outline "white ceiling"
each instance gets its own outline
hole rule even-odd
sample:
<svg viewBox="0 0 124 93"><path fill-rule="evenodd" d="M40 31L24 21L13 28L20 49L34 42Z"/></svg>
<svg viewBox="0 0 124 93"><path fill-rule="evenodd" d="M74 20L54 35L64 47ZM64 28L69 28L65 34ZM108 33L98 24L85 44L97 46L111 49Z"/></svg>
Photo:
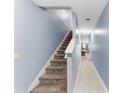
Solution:
<svg viewBox="0 0 124 93"><path fill-rule="evenodd" d="M93 31L94 28L98 20L108 1L109 0L33 0L36 5L41 7L48 8L52 8L56 9L57 8L70 9L74 12L76 13L78 21L79 30L81 33L81 40L85 41L83 42L88 42L89 40L89 34L92 30ZM60 14L66 14L64 13L60 13L61 11L59 12L55 10L56 14L58 15L60 19L62 19L65 24L65 25L69 27L69 24L71 23L68 23L70 19L65 18L65 19L61 16L64 16ZM88 21L84 20L87 18L89 18L92 20Z"/></svg>
<svg viewBox="0 0 124 93"><path fill-rule="evenodd" d="M69 7L73 10L72 11L76 12L78 19L79 28L80 30L82 29L86 29L84 28L90 29L94 28L95 25L105 6L107 4L108 0L33 0L36 4L37 6L46 7ZM92 18L91 19L90 21L87 21L84 19L88 17Z"/></svg>

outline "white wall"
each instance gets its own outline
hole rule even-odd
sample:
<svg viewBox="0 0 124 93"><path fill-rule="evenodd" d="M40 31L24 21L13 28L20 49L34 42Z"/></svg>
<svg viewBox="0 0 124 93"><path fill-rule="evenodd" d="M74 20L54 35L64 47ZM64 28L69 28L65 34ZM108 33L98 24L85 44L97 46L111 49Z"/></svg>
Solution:
<svg viewBox="0 0 124 93"><path fill-rule="evenodd" d="M105 84L108 90L109 88L109 4L107 4L104 10L97 23L96 26L94 33L93 32L92 37L91 41L92 39L91 53L93 62L101 77Z"/></svg>
<svg viewBox="0 0 124 93"><path fill-rule="evenodd" d="M75 86L78 73L80 62L81 58L81 54L80 50L81 50L80 44L75 43L77 44L76 45L72 54L72 78L71 76L72 80L72 89L70 90L74 91Z"/></svg>
<svg viewBox="0 0 124 93"><path fill-rule="evenodd" d="M15 85L15 93L27 93L29 87L33 80L41 69L45 64L54 51L57 47L67 32L67 28L64 25L58 18L55 20L51 17L50 17L48 13L37 7L33 4L32 0L15 0L15 52L20 54L20 59L16 60L15 61L15 68L14 66L15 72L15 79L14 77Z"/></svg>

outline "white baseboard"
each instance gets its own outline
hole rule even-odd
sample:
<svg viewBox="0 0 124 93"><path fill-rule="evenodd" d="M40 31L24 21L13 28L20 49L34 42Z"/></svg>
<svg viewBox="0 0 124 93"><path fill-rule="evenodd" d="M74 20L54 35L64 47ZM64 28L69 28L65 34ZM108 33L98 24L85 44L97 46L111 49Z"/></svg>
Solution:
<svg viewBox="0 0 124 93"><path fill-rule="evenodd" d="M109 92L105 85L103 81L96 68L94 64L93 63L92 61L91 64L94 70L100 81L100 82L105 90L107 92L105 93L109 93Z"/></svg>

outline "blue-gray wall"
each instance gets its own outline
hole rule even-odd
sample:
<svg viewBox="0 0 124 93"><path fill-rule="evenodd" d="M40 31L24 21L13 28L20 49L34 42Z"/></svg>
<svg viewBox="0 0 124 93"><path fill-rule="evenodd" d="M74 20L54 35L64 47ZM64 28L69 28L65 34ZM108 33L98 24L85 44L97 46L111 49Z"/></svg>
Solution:
<svg viewBox="0 0 124 93"><path fill-rule="evenodd" d="M96 26L94 33L92 35L92 39L91 37L92 42L91 51L92 59L95 66L99 73L107 88L109 89L109 4L107 4L104 10L97 23Z"/></svg>
<svg viewBox="0 0 124 93"><path fill-rule="evenodd" d="M27 93L28 89L28 88L40 70L45 64L54 51L57 47L67 32L67 29L62 22L58 19L54 20L50 15L41 9L37 7L33 4L32 0L15 0L15 52L19 53L20 55L20 59L16 60L15 61L15 65L14 70L15 68L15 74L14 78L15 82L15 93Z"/></svg>

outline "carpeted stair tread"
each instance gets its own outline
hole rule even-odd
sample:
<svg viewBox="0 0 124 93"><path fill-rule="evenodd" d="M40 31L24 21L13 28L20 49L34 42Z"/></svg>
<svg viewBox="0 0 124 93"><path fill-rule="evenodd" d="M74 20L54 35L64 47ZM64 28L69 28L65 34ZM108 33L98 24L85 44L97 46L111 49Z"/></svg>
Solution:
<svg viewBox="0 0 124 93"><path fill-rule="evenodd" d="M57 52L57 54L64 54L65 50L61 49L60 48Z"/></svg>
<svg viewBox="0 0 124 93"><path fill-rule="evenodd" d="M64 46L60 47L59 49L64 50L68 47L62 47Z"/></svg>
<svg viewBox="0 0 124 93"><path fill-rule="evenodd" d="M64 59L65 55L66 54L55 54L54 57L54 59Z"/></svg>
<svg viewBox="0 0 124 93"><path fill-rule="evenodd" d="M47 69L64 69L68 67L64 66L53 66L51 65L46 68Z"/></svg>
<svg viewBox="0 0 124 93"><path fill-rule="evenodd" d="M60 45L62 45L67 47L68 45L68 43L63 43Z"/></svg>
<svg viewBox="0 0 124 93"><path fill-rule="evenodd" d="M56 54L53 56L65 56L65 54Z"/></svg>
<svg viewBox="0 0 124 93"><path fill-rule="evenodd" d="M59 50L57 51L63 52L66 50Z"/></svg>
<svg viewBox="0 0 124 93"><path fill-rule="evenodd" d="M67 65L67 59L65 58L61 59L54 59L50 61L51 65L57 65L55 66L63 65Z"/></svg>
<svg viewBox="0 0 124 93"><path fill-rule="evenodd" d="M56 54L54 55L65 56L65 54L64 54Z"/></svg>
<svg viewBox="0 0 124 93"><path fill-rule="evenodd" d="M50 80L62 79L66 79L67 75L65 74L50 74L46 73L39 78L40 79L44 79L49 80L52 79Z"/></svg>
<svg viewBox="0 0 124 93"><path fill-rule="evenodd" d="M63 85L56 85L48 86L50 85L46 86L47 85L43 86L38 86L33 89L30 93L68 93L64 90L63 89Z"/></svg>
<svg viewBox="0 0 124 93"><path fill-rule="evenodd" d="M67 43L67 44L71 41L63 41L63 43Z"/></svg>
<svg viewBox="0 0 124 93"><path fill-rule="evenodd" d="M67 59L65 58L61 59L54 59L50 61L65 61L66 63Z"/></svg>

